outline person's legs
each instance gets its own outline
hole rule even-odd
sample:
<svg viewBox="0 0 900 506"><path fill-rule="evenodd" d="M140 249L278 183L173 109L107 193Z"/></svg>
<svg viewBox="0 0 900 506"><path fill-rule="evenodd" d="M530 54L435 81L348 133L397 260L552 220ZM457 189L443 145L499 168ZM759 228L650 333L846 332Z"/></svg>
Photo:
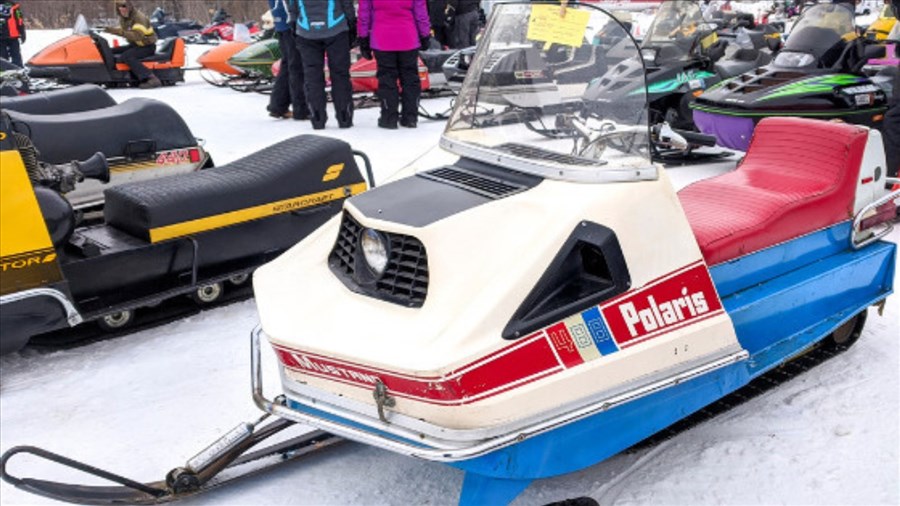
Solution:
<svg viewBox="0 0 900 506"><path fill-rule="evenodd" d="M306 99L309 109L311 122L314 129L323 129L327 120L325 84L324 68L325 48L321 41L295 36L298 51L302 59Z"/></svg>
<svg viewBox="0 0 900 506"><path fill-rule="evenodd" d="M0 39L0 58L11 61L8 39Z"/></svg>
<svg viewBox="0 0 900 506"><path fill-rule="evenodd" d="M397 127L398 120L399 92L397 84L400 74L398 52L390 51L381 51L375 50L374 52L377 64L378 94L381 109L378 123L379 127L392 129Z"/></svg>
<svg viewBox="0 0 900 506"><path fill-rule="evenodd" d="M155 46L151 45L148 46L127 46L121 53L120 59L124 63L128 65L132 74L140 81L146 81L154 74L141 63L141 59L154 55L155 50Z"/></svg>
<svg viewBox="0 0 900 506"><path fill-rule="evenodd" d="M3 39L0 43L0 57L6 59L21 68L24 67L21 55L20 45L18 39Z"/></svg>
<svg viewBox="0 0 900 506"><path fill-rule="evenodd" d="M290 99L293 110L293 118L296 120L304 120L309 119L309 109L306 101L303 62L302 58L297 48L293 32L289 31L284 34L289 40L288 47L283 51L283 55L288 54L289 64L285 67L283 59L282 66L282 71L289 72Z"/></svg>
<svg viewBox="0 0 900 506"><path fill-rule="evenodd" d="M399 75L402 88L401 97L400 125L414 129L417 125L418 107L421 90L421 82L418 73L418 50L412 50L397 53L398 57Z"/></svg>
<svg viewBox="0 0 900 506"><path fill-rule="evenodd" d="M289 37L289 31L277 33L279 46L282 55L281 62L281 70L275 80L267 109L272 117L285 117L291 104L290 73L290 46L293 45L293 39Z"/></svg>
<svg viewBox="0 0 900 506"><path fill-rule="evenodd" d="M345 31L340 33L333 37L326 40L326 44L331 84L331 92L334 107L340 128L347 128L352 126L353 114L352 87L350 79L350 56L349 33Z"/></svg>

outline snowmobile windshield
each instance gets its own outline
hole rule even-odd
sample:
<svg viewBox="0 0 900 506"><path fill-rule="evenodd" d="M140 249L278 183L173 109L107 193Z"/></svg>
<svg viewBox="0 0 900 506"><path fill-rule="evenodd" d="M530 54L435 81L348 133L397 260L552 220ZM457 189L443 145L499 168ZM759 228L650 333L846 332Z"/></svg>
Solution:
<svg viewBox="0 0 900 506"><path fill-rule="evenodd" d="M848 41L855 38L856 32L853 7L849 4L842 3L838 4L816 4L806 8L792 29L783 50L775 59L775 65L782 67L807 67L815 64L819 67L832 67L840 57Z"/></svg>
<svg viewBox="0 0 900 506"><path fill-rule="evenodd" d="M90 26L83 15L79 14L76 19L75 23L72 30L73 35L90 35Z"/></svg>
<svg viewBox="0 0 900 506"><path fill-rule="evenodd" d="M661 4L645 38L642 43L645 56L653 54L652 60L660 64L692 58L701 47L701 41L707 45L716 41L708 38L715 38L715 33L711 25L706 22L699 7L696 2L690 1L675 0L666 1Z"/></svg>
<svg viewBox="0 0 900 506"><path fill-rule="evenodd" d="M617 63L627 59L640 59L640 49L625 27L612 14L591 5L571 4L564 9L557 3L496 4L468 71L441 141L442 147L459 155L516 170L555 179L597 182L656 178L650 161L645 74L644 66L615 77L622 86L632 86L639 91L624 99L597 92L597 84Z"/></svg>

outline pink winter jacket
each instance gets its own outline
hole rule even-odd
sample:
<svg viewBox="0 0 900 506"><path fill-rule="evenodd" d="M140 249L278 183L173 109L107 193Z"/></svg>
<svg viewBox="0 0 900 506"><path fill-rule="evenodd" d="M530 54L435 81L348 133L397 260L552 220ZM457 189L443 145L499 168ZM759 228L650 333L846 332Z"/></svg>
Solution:
<svg viewBox="0 0 900 506"><path fill-rule="evenodd" d="M370 45L372 49L383 51L406 51L416 49L421 45L419 39L430 35L430 23L427 10L426 0L359 0L357 29L359 37L370 37Z"/></svg>

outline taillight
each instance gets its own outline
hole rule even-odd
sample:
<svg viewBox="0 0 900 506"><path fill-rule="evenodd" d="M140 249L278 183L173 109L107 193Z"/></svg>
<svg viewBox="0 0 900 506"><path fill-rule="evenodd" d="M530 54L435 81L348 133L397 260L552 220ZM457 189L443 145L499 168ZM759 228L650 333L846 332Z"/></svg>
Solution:
<svg viewBox="0 0 900 506"><path fill-rule="evenodd" d="M189 158L192 164L193 163L199 163L201 159L201 153L199 148L190 148L189 151Z"/></svg>

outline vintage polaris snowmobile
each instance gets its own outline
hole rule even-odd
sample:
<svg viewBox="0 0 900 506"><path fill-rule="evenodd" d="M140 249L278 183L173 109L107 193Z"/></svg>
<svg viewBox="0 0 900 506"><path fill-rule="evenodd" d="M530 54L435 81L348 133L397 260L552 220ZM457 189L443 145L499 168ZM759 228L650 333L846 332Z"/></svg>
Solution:
<svg viewBox="0 0 900 506"><path fill-rule="evenodd" d="M122 86L137 85L138 81L126 64L118 60L111 50L109 43L103 36L90 30L86 23L82 21L77 23L72 35L66 37L50 45L39 52L26 63L31 78L53 79L62 84L77 84L90 83L108 86ZM142 60L145 66L152 71L165 86L184 81L185 43L181 38L174 37L158 41L155 54Z"/></svg>
<svg viewBox="0 0 900 506"><path fill-rule="evenodd" d="M131 323L135 310L186 293L203 303L212 303L223 293L225 280L241 283L254 268L276 256L337 213L342 199L367 189L349 145L341 141L313 136L294 137L222 167L149 181L127 183L105 190L104 223L96 225L76 224L73 206L62 196L84 178L109 181L109 169L101 153L84 163L54 165L38 162L4 115L0 120L2 196L0 207L0 353L14 352L24 346L34 335L95 320L107 329L120 329Z"/></svg>
<svg viewBox="0 0 900 506"><path fill-rule="evenodd" d="M869 43L855 35L853 6L845 3L823 3L807 7L796 23L782 50L769 65L742 74L706 91L692 104L696 126L703 132L717 137L720 145L744 151L748 148L756 124L763 118L773 116L791 116L835 119L876 128L881 128L889 97L876 78L871 78L861 71L867 60L884 53L884 46Z"/></svg>
<svg viewBox="0 0 900 506"><path fill-rule="evenodd" d="M577 139L551 138L530 129L525 120L483 121L492 84L481 79L495 49L534 43L547 48L570 32L584 33L610 15L591 4L570 4L563 19L557 3L496 4L436 156L422 160L388 184L344 201L342 213L253 275L261 326L252 332L251 375L255 402L277 421L240 425L159 482L143 484L37 448L13 447L0 460L1 477L18 487L56 499L95 504L164 502L199 493L282 456L288 460L341 437L419 458L447 463L465 470L460 504L506 504L533 480L580 470L618 453L822 343L845 348L858 338L869 308L892 294L897 245L879 240L890 228L900 192L886 193L881 135L865 127L794 118L773 118L763 122L742 164L733 172L692 184L676 194L666 169L651 163L647 100L631 99L631 117L593 118L575 127L589 133ZM18 476L10 467L14 456L28 453L115 482L118 486L83 486ZM271 344L278 362L282 394L271 400L263 393L262 339ZM293 421L319 430L260 451L247 450ZM572 153L570 141L587 137L590 148ZM645 81L644 71L621 78Z"/></svg>
<svg viewBox="0 0 900 506"><path fill-rule="evenodd" d="M128 182L147 181L161 177L186 173L213 166L212 159L178 113L164 102L146 98L133 98L117 105L108 94L96 88L76 87L70 90L58 90L37 95L14 104L12 109L2 108L12 131L26 138L33 149L33 156L38 161L55 165L88 158L98 151L104 154L110 166L111 178L108 186L94 180L87 181L65 196L76 209L83 210L102 205L104 188ZM47 112L55 108L68 112L56 114ZM90 104L102 107L85 110ZM111 101L112 105L102 106Z"/></svg>

